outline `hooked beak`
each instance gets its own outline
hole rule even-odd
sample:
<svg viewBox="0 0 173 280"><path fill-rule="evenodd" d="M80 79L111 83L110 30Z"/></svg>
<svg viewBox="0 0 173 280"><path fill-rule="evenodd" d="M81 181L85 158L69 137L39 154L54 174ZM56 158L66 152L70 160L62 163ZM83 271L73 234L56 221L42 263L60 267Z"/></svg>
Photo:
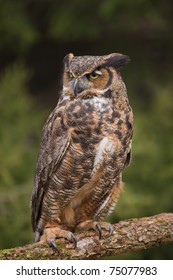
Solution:
<svg viewBox="0 0 173 280"><path fill-rule="evenodd" d="M73 93L74 91L75 96L82 92L84 89L85 91L85 85L83 79L77 78L75 78L72 85Z"/></svg>

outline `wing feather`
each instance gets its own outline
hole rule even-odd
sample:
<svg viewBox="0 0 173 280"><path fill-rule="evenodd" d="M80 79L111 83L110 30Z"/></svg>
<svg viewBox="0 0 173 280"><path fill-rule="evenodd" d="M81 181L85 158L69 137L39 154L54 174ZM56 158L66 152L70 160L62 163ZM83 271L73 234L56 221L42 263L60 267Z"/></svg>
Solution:
<svg viewBox="0 0 173 280"><path fill-rule="evenodd" d="M131 162L132 156L132 139L129 144L127 156L126 157L125 166L129 166Z"/></svg>
<svg viewBox="0 0 173 280"><path fill-rule="evenodd" d="M43 129L42 136L41 145L37 163L33 191L31 201L31 207L32 211L31 218L32 226L34 231L36 230L37 224L40 217L41 210L43 198L46 191L49 185L49 180L54 169L60 163L66 152L70 144L71 137L64 125L62 121L62 110L56 107L54 111L52 112L45 125Z"/></svg>

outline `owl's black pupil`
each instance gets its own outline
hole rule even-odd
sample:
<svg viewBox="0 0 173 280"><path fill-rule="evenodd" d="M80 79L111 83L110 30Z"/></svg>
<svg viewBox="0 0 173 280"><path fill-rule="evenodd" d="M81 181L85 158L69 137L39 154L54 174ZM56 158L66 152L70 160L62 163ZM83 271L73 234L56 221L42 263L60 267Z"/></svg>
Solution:
<svg viewBox="0 0 173 280"><path fill-rule="evenodd" d="M95 77L95 76L99 75L97 73L93 72L90 74Z"/></svg>

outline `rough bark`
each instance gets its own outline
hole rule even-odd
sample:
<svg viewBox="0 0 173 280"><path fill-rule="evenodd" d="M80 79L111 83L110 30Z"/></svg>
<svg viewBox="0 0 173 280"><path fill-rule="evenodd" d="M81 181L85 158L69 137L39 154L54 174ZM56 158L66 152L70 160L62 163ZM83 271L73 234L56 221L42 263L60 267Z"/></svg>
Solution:
<svg viewBox="0 0 173 280"><path fill-rule="evenodd" d="M68 260L97 259L105 258L109 256L119 255L126 252L140 250L160 246L164 244L173 242L173 213L163 213L151 217L147 217L136 219L125 220L113 225L114 227L114 233L110 238L106 237L106 232L101 240L98 240L98 235L94 232L77 233L78 242L77 249L73 250L73 245L64 239L57 239L57 245L59 249L59 254L46 245L32 244L21 247L10 249L0 250L0 260L17 259L23 260L40 259L64 259Z"/></svg>

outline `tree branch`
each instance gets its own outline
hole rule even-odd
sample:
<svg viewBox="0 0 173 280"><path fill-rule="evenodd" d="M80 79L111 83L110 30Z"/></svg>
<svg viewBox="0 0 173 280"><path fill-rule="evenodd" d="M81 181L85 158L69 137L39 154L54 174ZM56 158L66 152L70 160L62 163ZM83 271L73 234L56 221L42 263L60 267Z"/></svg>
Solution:
<svg viewBox="0 0 173 280"><path fill-rule="evenodd" d="M160 245L173 242L173 213L164 213L150 217L146 217L138 219L133 219L121 221L114 225L114 235L108 238L104 235L103 240L98 240L98 235L94 232L77 233L78 242L77 249L73 250L73 245L64 239L58 239L57 243L60 253L58 254L46 245L32 244L17 248L1 250L0 253L0 259L18 259L22 260L41 259L64 259L69 260L94 259L98 259L109 256L118 255L126 252L140 250L160 246Z"/></svg>

